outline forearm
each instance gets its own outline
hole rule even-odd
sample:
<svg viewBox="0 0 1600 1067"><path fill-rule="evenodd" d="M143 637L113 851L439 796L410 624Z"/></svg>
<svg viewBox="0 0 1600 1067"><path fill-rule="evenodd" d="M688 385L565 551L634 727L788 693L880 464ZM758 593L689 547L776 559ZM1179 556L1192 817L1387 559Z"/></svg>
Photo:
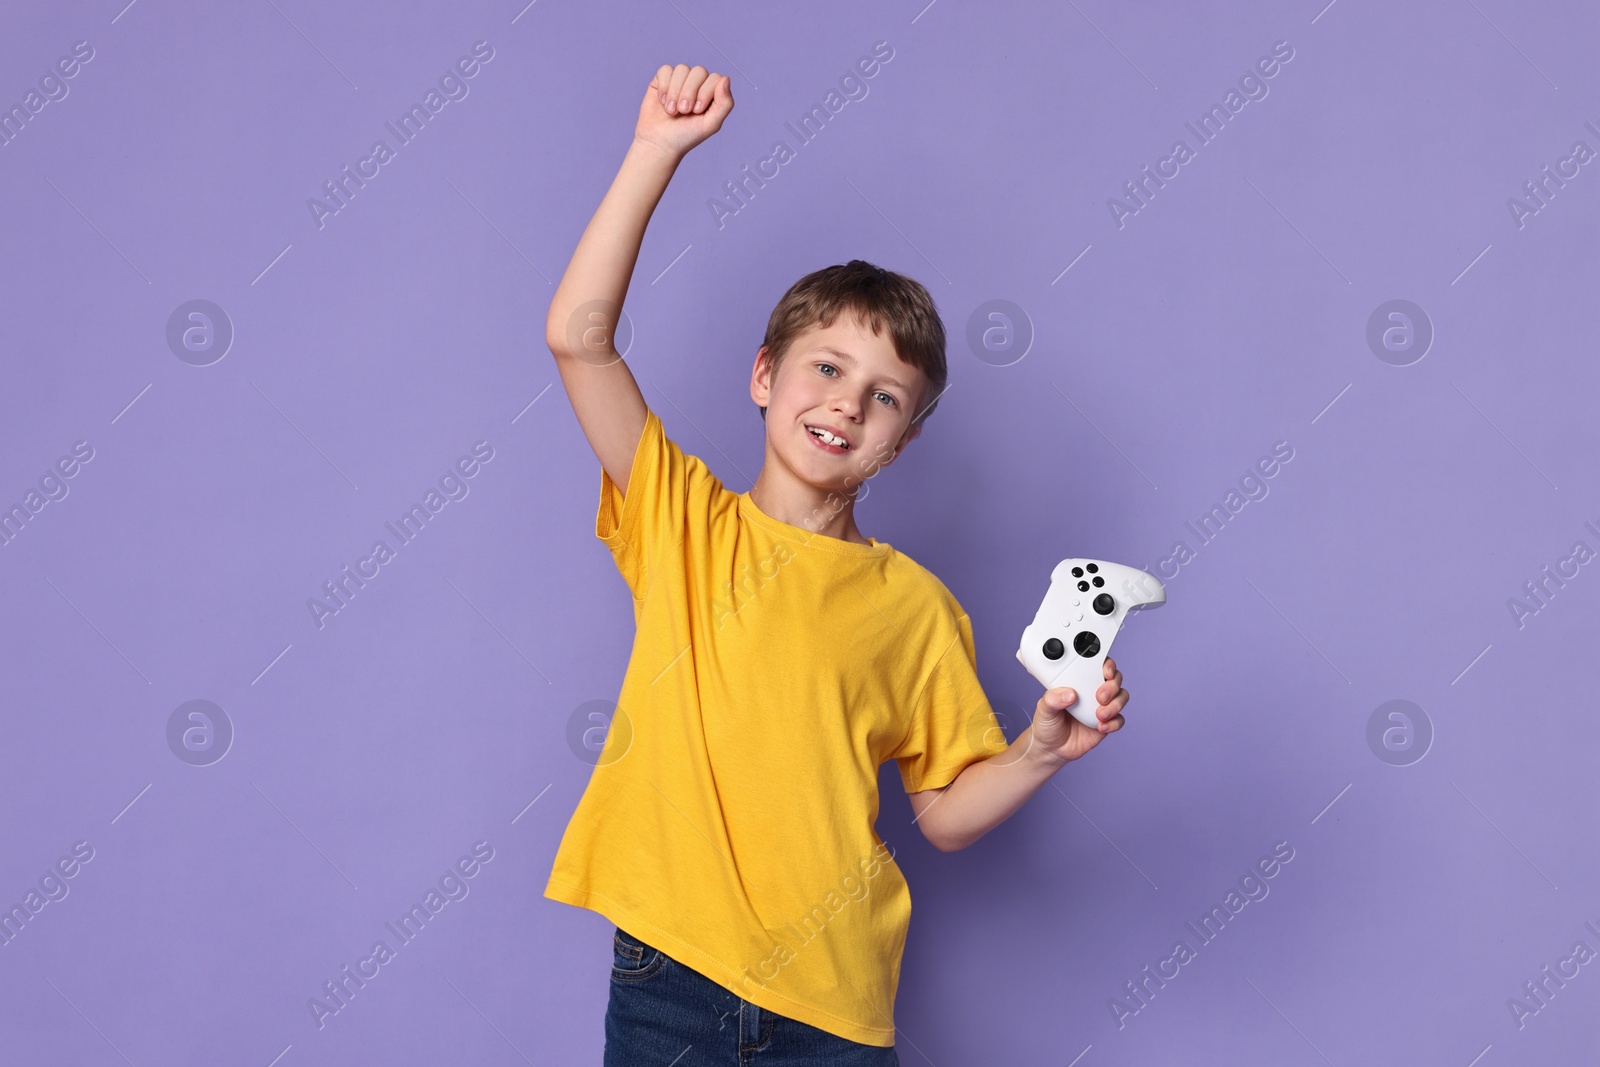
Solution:
<svg viewBox="0 0 1600 1067"><path fill-rule="evenodd" d="M554 295L547 316L547 341L554 351L562 351L573 346L573 333L581 334L587 323L572 324L572 316L581 306L600 301L606 310L607 327L614 327L634 269L648 222L682 157L637 139L631 142L618 173L582 235Z"/></svg>
<svg viewBox="0 0 1600 1067"><path fill-rule="evenodd" d="M937 831L929 837L937 840L942 851L955 851L967 847L1013 814L1067 762L1039 750L1033 744L1033 728L1030 724L1006 750L966 768L923 813L923 819L932 819Z"/></svg>

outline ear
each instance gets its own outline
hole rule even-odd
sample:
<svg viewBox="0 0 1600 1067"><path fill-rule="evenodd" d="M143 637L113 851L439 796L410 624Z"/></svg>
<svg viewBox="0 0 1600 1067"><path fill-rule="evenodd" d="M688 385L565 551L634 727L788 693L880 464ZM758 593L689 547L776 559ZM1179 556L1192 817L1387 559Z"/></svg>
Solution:
<svg viewBox="0 0 1600 1067"><path fill-rule="evenodd" d="M768 408L772 389L771 361L767 358L768 348L764 344L758 350L752 370L750 393L753 401L762 408Z"/></svg>

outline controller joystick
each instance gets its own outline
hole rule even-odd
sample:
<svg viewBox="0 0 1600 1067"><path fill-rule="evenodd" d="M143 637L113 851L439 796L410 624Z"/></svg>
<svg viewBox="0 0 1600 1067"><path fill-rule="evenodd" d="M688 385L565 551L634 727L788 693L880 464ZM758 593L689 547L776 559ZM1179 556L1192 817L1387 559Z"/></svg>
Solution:
<svg viewBox="0 0 1600 1067"><path fill-rule="evenodd" d="M1134 567L1098 560L1066 559L1053 569L1050 587L1033 622L1024 630L1016 658L1045 688L1072 687L1078 694L1078 700L1067 709L1079 722L1098 730L1096 690L1104 683L1103 664L1121 624L1130 611L1159 606L1166 602L1166 591L1160 580Z"/></svg>

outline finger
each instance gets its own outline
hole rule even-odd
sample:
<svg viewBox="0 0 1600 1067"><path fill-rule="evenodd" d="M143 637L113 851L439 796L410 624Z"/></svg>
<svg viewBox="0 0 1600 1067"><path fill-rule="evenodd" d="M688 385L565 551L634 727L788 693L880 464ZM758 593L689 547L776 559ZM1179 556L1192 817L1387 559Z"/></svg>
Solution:
<svg viewBox="0 0 1600 1067"><path fill-rule="evenodd" d="M703 79L699 86L692 110L697 114L705 112L711 105L714 99L716 90L722 80L722 76L717 74L710 74Z"/></svg>
<svg viewBox="0 0 1600 1067"><path fill-rule="evenodd" d="M679 63L673 69L668 89L666 106L669 114L678 114L677 102L682 95L682 89L690 70L689 66Z"/></svg>
<svg viewBox="0 0 1600 1067"><path fill-rule="evenodd" d="M1105 683L1097 689L1096 694L1098 700L1105 704L1109 704L1111 699L1122 687L1122 676L1120 670L1112 680ZM1109 689L1110 693L1105 692Z"/></svg>
<svg viewBox="0 0 1600 1067"><path fill-rule="evenodd" d="M1104 678L1108 681L1112 680L1116 667L1113 659L1108 655L1103 662L1103 670Z"/></svg>
<svg viewBox="0 0 1600 1067"><path fill-rule="evenodd" d="M678 100L678 114L689 114L698 110L698 99L699 93L708 73L703 66L695 65L690 70L681 89Z"/></svg>
<svg viewBox="0 0 1600 1067"><path fill-rule="evenodd" d="M722 75L713 79L716 83L713 100L707 110L716 118L719 129L722 120L729 114L734 106L734 102L731 90L731 82L728 76Z"/></svg>
<svg viewBox="0 0 1600 1067"><path fill-rule="evenodd" d="M664 108L667 98L667 93L670 86L673 68L669 65L664 64L658 69L649 86L656 91L658 101Z"/></svg>
<svg viewBox="0 0 1600 1067"><path fill-rule="evenodd" d="M1125 719L1120 715L1108 721L1102 722L1098 729L1100 733L1106 734L1120 730L1125 723Z"/></svg>
<svg viewBox="0 0 1600 1067"><path fill-rule="evenodd" d="M1126 689L1120 689L1101 706L1098 713L1103 720L1117 714L1126 706L1130 695Z"/></svg>

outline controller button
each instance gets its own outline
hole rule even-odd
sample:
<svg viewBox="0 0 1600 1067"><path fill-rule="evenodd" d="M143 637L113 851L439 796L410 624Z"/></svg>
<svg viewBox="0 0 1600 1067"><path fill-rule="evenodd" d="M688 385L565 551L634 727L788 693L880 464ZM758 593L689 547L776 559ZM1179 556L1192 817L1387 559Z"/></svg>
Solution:
<svg viewBox="0 0 1600 1067"><path fill-rule="evenodd" d="M1097 576L1092 579L1092 585L1097 588L1104 586L1104 578Z"/></svg>
<svg viewBox="0 0 1600 1067"><path fill-rule="evenodd" d="M1115 611L1116 607L1115 601L1109 594L1101 593L1094 598L1093 605L1095 612L1101 615L1110 615Z"/></svg>
<svg viewBox="0 0 1600 1067"><path fill-rule="evenodd" d="M1086 565L1087 571L1091 574L1098 573L1098 566L1092 562Z"/></svg>
<svg viewBox="0 0 1600 1067"><path fill-rule="evenodd" d="M1084 572L1082 568L1078 567L1073 567L1071 573L1074 578L1081 578Z"/></svg>
<svg viewBox="0 0 1600 1067"><path fill-rule="evenodd" d="M1095 656L1099 651L1101 646L1097 636L1089 631L1081 631L1075 636L1074 643L1075 651L1081 656L1086 658Z"/></svg>
<svg viewBox="0 0 1600 1067"><path fill-rule="evenodd" d="M1056 638L1050 638L1043 644L1043 652L1047 659L1054 661L1060 659L1064 654L1065 648L1062 642Z"/></svg>
<svg viewBox="0 0 1600 1067"><path fill-rule="evenodd" d="M1087 591L1091 587L1087 581L1078 581L1077 586L1080 591Z"/></svg>

